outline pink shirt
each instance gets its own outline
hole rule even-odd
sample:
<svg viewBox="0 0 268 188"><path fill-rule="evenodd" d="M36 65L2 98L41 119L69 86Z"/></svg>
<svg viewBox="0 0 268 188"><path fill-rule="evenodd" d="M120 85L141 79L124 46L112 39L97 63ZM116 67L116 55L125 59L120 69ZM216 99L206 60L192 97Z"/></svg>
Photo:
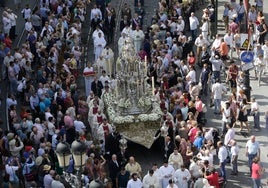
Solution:
<svg viewBox="0 0 268 188"><path fill-rule="evenodd" d="M251 177L254 179L260 179L261 176L259 172L261 169L261 168L260 164L256 163L252 163L252 172Z"/></svg>
<svg viewBox="0 0 268 188"><path fill-rule="evenodd" d="M194 127L190 130L190 134L189 139L192 144L194 142L197 131L197 129L198 128Z"/></svg>
<svg viewBox="0 0 268 188"><path fill-rule="evenodd" d="M195 107L198 112L202 112L202 101L200 100L196 101L195 102Z"/></svg>

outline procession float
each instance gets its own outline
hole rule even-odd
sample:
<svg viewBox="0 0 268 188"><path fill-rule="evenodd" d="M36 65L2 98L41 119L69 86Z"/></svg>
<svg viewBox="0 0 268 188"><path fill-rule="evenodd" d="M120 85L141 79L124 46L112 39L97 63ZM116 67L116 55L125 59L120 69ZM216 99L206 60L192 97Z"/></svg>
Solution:
<svg viewBox="0 0 268 188"><path fill-rule="evenodd" d="M151 85L147 82L150 78L147 77L147 58L143 61L141 61L140 57L136 55L132 39L128 38L125 42L121 53L116 62L116 86L113 92L105 93L102 97L104 104L105 112L110 123L112 123L120 134L127 139L135 143L145 146L146 148L150 148L154 141L154 136L160 125L160 121L162 114L159 103L161 102L155 98L154 92L155 88L153 79L151 79Z"/></svg>

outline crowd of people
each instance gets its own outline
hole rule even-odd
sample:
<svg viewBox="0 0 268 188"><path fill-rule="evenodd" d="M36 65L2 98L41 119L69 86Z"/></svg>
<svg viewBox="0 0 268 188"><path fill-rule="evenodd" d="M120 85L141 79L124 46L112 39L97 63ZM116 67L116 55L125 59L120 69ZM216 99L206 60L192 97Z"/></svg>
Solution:
<svg viewBox="0 0 268 188"><path fill-rule="evenodd" d="M1 33L1 74L2 80L8 79L10 86L10 92L6 100L8 110L10 131L0 131L0 148L4 174L3 187L68 187L68 183L62 178L62 169L59 165L55 152L58 143L64 141L70 144L77 139L87 145L87 157L82 172L83 185L93 186L93 183L107 187L126 188L157 187L162 188L171 187L218 188L224 184L228 178L225 169L226 163L231 163L233 177L239 174L238 163L239 151L234 128L239 121L241 131L245 128L251 133L247 116L254 115L254 129L260 130L260 115L259 106L255 98L246 96L244 88L245 76L239 61L228 61L235 49L239 58L241 44L240 29L245 20L245 11L241 3L232 0L230 4L226 4L223 18L226 25L226 35L220 37L217 33L214 1L207 5L203 12L202 19L195 16L196 9L207 2L197 0L187 3L179 1L159 1L157 10L151 21L151 25L144 24L146 12L144 8L145 0L135 0L133 9L126 2L118 13L109 0L96 0L96 4L83 0L41 0L37 7L32 10L28 4L20 9L25 22L25 29L27 33L26 42L18 48L12 49L12 41L16 36L16 20L19 15L15 15L11 9L5 8L2 20L5 24ZM142 61L146 60L148 69L147 76L154 79L156 86L154 94L159 101L162 110L161 125L155 135L155 145L159 146L159 154L164 161L162 166L155 164L149 169L144 169L135 159L135 154L129 153L128 149L122 146L120 133L105 114L105 105L102 100L102 94L115 88L116 69L113 50L117 19L121 20L118 28L121 35L118 41L118 53L119 57L126 40L132 40L137 54ZM260 84L263 68L268 69L268 42L263 41L268 30L262 12L263 1L258 0L257 7L251 6L247 26L252 33L252 41L254 54L256 75ZM253 181L254 188L259 188L263 169L260 163L260 145L253 134L246 144L246 154L248 158L249 174ZM94 52L94 63L90 63L82 70L82 55L81 30L86 19L85 15L89 16ZM214 108L215 119L222 118L222 129L205 128L207 107L204 101L209 98ZM85 79L85 93L79 90L76 81L82 71ZM76 172L72 158L66 171L71 174ZM18 100L25 105L18 112ZM215 154L219 165L219 170L215 165L214 158ZM231 94L227 101L223 101L226 94ZM87 13L88 6L93 6ZM147 84L152 84L150 78Z"/></svg>

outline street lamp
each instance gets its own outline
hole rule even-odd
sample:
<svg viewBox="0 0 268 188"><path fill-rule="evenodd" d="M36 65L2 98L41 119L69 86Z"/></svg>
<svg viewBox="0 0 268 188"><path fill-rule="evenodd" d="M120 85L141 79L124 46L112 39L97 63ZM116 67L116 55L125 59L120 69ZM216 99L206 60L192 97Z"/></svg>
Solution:
<svg viewBox="0 0 268 188"><path fill-rule="evenodd" d="M84 166L86 159L86 144L80 141L81 140L76 140L71 144L71 148L70 145L66 142L61 142L57 145L56 150L56 154L59 162L59 166L63 168L64 170L64 179L73 187L80 188L82 187L81 174L82 167ZM70 163L71 155L74 161L74 165L77 172L77 175L65 173L65 169L70 165Z"/></svg>
<svg viewBox="0 0 268 188"><path fill-rule="evenodd" d="M85 144L86 143L84 143L79 140L75 140L72 144L71 146L71 150L74 160L75 167L81 169L84 164L85 164L86 158L86 148L87 148Z"/></svg>
<svg viewBox="0 0 268 188"><path fill-rule="evenodd" d="M70 145L66 142L62 142L58 143L58 144L56 148L56 154L59 162L59 166L62 168L65 168L69 166L70 157L71 157Z"/></svg>

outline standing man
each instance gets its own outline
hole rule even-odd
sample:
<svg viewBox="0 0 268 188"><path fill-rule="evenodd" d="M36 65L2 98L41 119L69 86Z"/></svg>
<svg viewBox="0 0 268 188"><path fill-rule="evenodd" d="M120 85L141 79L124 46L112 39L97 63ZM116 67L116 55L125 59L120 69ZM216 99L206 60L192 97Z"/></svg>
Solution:
<svg viewBox="0 0 268 188"><path fill-rule="evenodd" d="M120 171L117 175L116 180L116 187L121 188L126 188L129 180L130 174L128 171L126 171L124 166L122 166Z"/></svg>
<svg viewBox="0 0 268 188"><path fill-rule="evenodd" d="M106 67L106 71L109 77L112 77L110 76L114 73L113 69L114 71L114 53L110 47L109 45L105 45L107 46L103 49L102 54L103 58L104 56Z"/></svg>
<svg viewBox="0 0 268 188"><path fill-rule="evenodd" d="M207 95L208 91L208 83L210 79L210 71L208 67L208 65L206 62L203 66L203 68L200 75L200 81L202 85L202 87L201 94L206 95Z"/></svg>
<svg viewBox="0 0 268 188"><path fill-rule="evenodd" d="M250 176L252 172L251 166L252 168L252 161L256 156L260 157L260 147L259 142L255 140L255 135L253 135L249 138L251 139L247 141L246 146L246 155L248 158L248 165L250 169Z"/></svg>
<svg viewBox="0 0 268 188"><path fill-rule="evenodd" d="M136 54L140 51L141 47L143 41L145 36L143 31L139 29L141 28L138 26L137 25L136 30L134 30L132 34L132 38L134 42L135 52Z"/></svg>
<svg viewBox="0 0 268 188"><path fill-rule="evenodd" d="M126 165L125 167L127 171L129 171L131 175L135 174L139 177L141 178L141 175L142 171L141 167L139 163L135 161L135 159L132 155L130 158L129 156L129 161Z"/></svg>
<svg viewBox="0 0 268 188"><path fill-rule="evenodd" d="M188 182L191 178L191 175L188 169L186 169L184 165L181 165L181 167L175 171L174 175L174 179L176 184L179 188L188 188Z"/></svg>
<svg viewBox="0 0 268 188"><path fill-rule="evenodd" d="M104 26L107 38L107 43L112 43L113 41L114 32L115 26L115 17L111 15L113 14L110 11L107 16L105 18L104 22Z"/></svg>
<svg viewBox="0 0 268 188"><path fill-rule="evenodd" d="M109 171L110 177L112 181L112 188L116 188L117 187L116 184L116 179L117 175L120 171L120 167L118 161L117 162L117 157L114 153L112 156L112 159L109 163Z"/></svg>
<svg viewBox="0 0 268 188"><path fill-rule="evenodd" d="M220 82L220 74L222 66L226 66L222 63L224 62L221 60L219 55L217 54L215 55L210 57L210 59L209 59L212 65L212 76L213 74L212 80L214 84L216 80L219 80Z"/></svg>
<svg viewBox="0 0 268 188"><path fill-rule="evenodd" d="M83 73L83 74L85 81L86 96L89 96L89 94L91 90L91 85L94 79L95 73L93 68L89 62L87 65L88 66L84 68Z"/></svg>
<svg viewBox="0 0 268 188"><path fill-rule="evenodd" d="M144 176L143 181L143 188L149 188L153 187L156 188L160 188L159 183L159 181L156 175L154 175L154 171L155 170L151 169L148 174Z"/></svg>
<svg viewBox="0 0 268 188"><path fill-rule="evenodd" d="M264 46L263 44L262 49L264 53L264 55L263 55L265 67L263 72L265 73L263 74L266 74L268 70L268 42L266 39Z"/></svg>
<svg viewBox="0 0 268 188"><path fill-rule="evenodd" d="M195 16L194 12L192 12L190 17L189 18L190 28L192 39L194 42L197 36L197 31L199 24L198 18Z"/></svg>
<svg viewBox="0 0 268 188"><path fill-rule="evenodd" d="M255 97L252 97L251 100L251 114L253 115L254 119L254 129L258 129L259 131L260 127L260 118L259 105L256 101Z"/></svg>
<svg viewBox="0 0 268 188"><path fill-rule="evenodd" d="M9 33L10 39L14 40L16 36L16 23L17 15L13 13L11 9L7 9L8 14L9 12L8 16L11 22L11 28Z"/></svg>
<svg viewBox="0 0 268 188"><path fill-rule="evenodd" d="M102 52L102 51L106 45L106 41L104 37L100 31L98 34L98 38L97 36L94 40L94 47L95 61L97 61L97 60L101 54Z"/></svg>
<svg viewBox="0 0 268 188"><path fill-rule="evenodd" d="M161 179L162 188L167 187L169 183L169 180L172 179L173 175L175 171L173 167L170 165L168 165L168 161L164 161L163 167L162 165L159 169L159 171Z"/></svg>
<svg viewBox="0 0 268 188"><path fill-rule="evenodd" d="M197 60L198 64L200 61L200 57L202 50L203 47L205 46L205 47L209 45L209 43L207 39L205 38L204 37L201 33L199 36L199 38L198 36L195 40L195 45L197 49Z"/></svg>
<svg viewBox="0 0 268 188"><path fill-rule="evenodd" d="M133 173L131 176L131 178L128 182L127 184L127 188L142 188L143 186L143 184L141 180L140 179L139 177L138 179L138 175L137 173Z"/></svg>
<svg viewBox="0 0 268 188"><path fill-rule="evenodd" d="M230 139L231 151L231 157L232 171L231 175L236 175L238 174L238 170L237 166L238 168L237 162L238 160L239 148L235 140L233 138L231 141Z"/></svg>
<svg viewBox="0 0 268 188"><path fill-rule="evenodd" d="M226 147L224 146L222 141L219 141L217 144L219 150L218 151L218 155L219 163L221 174L225 181L226 181L226 172L225 168L227 156L228 155Z"/></svg>
<svg viewBox="0 0 268 188"><path fill-rule="evenodd" d="M216 84L215 82L212 86L212 95L214 102L215 107L214 114L221 114L220 112L221 106L221 102L223 95L223 94L227 92L226 87L220 83L219 79L216 79Z"/></svg>

